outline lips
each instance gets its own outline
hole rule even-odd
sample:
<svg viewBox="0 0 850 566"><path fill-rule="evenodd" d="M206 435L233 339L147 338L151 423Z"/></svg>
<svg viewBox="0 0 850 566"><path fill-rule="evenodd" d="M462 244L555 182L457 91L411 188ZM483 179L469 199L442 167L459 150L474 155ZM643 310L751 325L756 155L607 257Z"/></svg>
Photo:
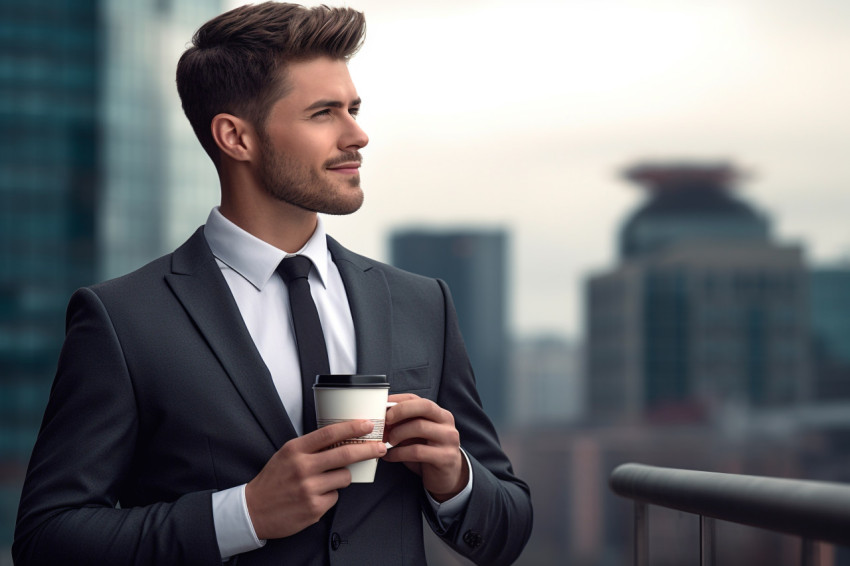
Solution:
<svg viewBox="0 0 850 566"><path fill-rule="evenodd" d="M340 173L345 174L357 174L361 163L356 161L352 161L332 166L333 167L328 167L329 170Z"/></svg>
<svg viewBox="0 0 850 566"><path fill-rule="evenodd" d="M352 174L357 173L362 161L362 157L358 151L348 151L340 154L333 158L326 161L324 165L327 170L345 174Z"/></svg>

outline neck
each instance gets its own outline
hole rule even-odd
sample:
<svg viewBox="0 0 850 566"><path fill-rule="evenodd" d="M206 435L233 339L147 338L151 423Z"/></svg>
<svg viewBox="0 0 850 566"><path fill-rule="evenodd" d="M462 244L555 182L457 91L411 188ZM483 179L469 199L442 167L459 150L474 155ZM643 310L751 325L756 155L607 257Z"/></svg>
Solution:
<svg viewBox="0 0 850 566"><path fill-rule="evenodd" d="M220 210L223 216L247 232L269 244L289 253L294 253L301 249L313 234L317 225L317 214L292 205L273 197L253 183L242 183L238 180L221 178L222 196Z"/></svg>

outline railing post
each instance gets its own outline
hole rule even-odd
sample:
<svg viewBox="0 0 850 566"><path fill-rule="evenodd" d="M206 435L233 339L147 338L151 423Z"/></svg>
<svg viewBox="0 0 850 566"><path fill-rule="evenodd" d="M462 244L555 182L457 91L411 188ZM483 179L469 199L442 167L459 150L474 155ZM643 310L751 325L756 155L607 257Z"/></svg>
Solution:
<svg viewBox="0 0 850 566"><path fill-rule="evenodd" d="M700 514L700 566L714 566L716 559L715 526L715 520Z"/></svg>
<svg viewBox="0 0 850 566"><path fill-rule="evenodd" d="M648 524L649 520L648 513L648 508L646 504L641 502L635 501L634 532L634 566L649 566L649 541Z"/></svg>
<svg viewBox="0 0 850 566"><path fill-rule="evenodd" d="M808 538L803 538L801 546L801 560L800 562L801 566L820 566L820 555L819 551L820 547L818 542Z"/></svg>

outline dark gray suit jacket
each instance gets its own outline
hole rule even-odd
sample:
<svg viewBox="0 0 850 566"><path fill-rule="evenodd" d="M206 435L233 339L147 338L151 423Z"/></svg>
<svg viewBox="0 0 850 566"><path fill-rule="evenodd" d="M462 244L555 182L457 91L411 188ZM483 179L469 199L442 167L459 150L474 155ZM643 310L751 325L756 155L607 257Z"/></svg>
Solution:
<svg viewBox="0 0 850 566"><path fill-rule="evenodd" d="M278 448L296 435L265 366L243 322L232 296L200 229L181 248L129 275L75 292L68 309L66 338L42 427L31 460L20 505L13 552L17 564L221 564L213 523L210 493L250 481ZM507 564L518 556L531 533L532 513L528 488L513 473L490 422L482 410L448 290L441 281L414 275L351 253L329 238L329 249L343 279L355 324L358 372L388 374L392 393L410 392L433 400L453 413L474 473L473 489L466 512L445 533L439 528L424 497L420 479L403 465L380 461L375 482L344 487L335 508L320 522L289 538L269 541L264 548L236 557L237 564L424 564L422 516L450 546L479 564Z"/></svg>

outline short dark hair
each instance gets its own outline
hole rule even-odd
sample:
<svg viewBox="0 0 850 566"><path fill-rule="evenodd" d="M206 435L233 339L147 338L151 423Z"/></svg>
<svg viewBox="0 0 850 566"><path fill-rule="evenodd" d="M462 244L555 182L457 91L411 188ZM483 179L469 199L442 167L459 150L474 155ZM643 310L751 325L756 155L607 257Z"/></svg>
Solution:
<svg viewBox="0 0 850 566"><path fill-rule="evenodd" d="M359 50L365 35L365 18L363 14L350 8L332 8L324 5L311 8L289 3L265 2L260 4L243 6L220 15L201 26L192 38L192 44L182 55L177 66L177 87L184 111L201 144L215 163L219 164L220 155L210 130L212 118L223 111L247 120L261 130L272 104L288 92L286 64L323 56L347 61Z"/></svg>

